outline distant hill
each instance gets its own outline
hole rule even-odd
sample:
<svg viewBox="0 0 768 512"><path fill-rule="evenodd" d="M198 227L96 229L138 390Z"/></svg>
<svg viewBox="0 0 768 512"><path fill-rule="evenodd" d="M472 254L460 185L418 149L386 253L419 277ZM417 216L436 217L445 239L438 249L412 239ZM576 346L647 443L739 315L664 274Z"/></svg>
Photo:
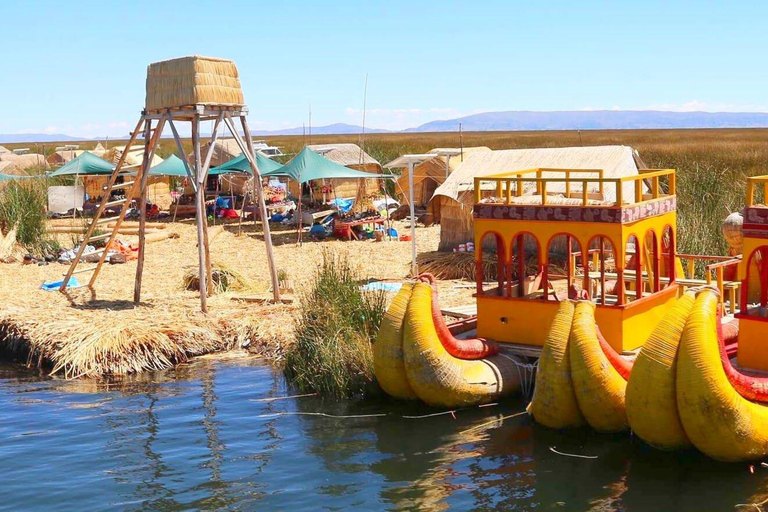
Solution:
<svg viewBox="0 0 768 512"><path fill-rule="evenodd" d="M443 132L458 131L460 122L464 131L514 131L519 130L640 129L721 128L747 128L768 127L768 113L692 112L598 110L596 111L514 111L482 113L454 119L433 121L404 131L413 132Z"/></svg>
<svg viewBox="0 0 768 512"><path fill-rule="evenodd" d="M407 129L402 132L458 132L460 122L464 131L586 130L720 128L759 128L768 127L768 113L728 112L689 112L597 110L593 111L521 111L487 112L454 119L432 121L414 128ZM64 134L0 134L0 143L39 143L96 140L74 137ZM341 135L358 134L362 132L362 126L336 123L324 126L312 127L312 135ZM254 136L302 135L306 128L296 127L286 129L253 131ZM365 133L392 133L388 129L366 128ZM170 132L165 132L163 137L171 137Z"/></svg>
<svg viewBox="0 0 768 512"><path fill-rule="evenodd" d="M362 132L363 128L357 125L352 125L344 123L336 123L326 126L312 127L311 132L314 135L349 134L358 134ZM254 135L301 135L306 131L307 134L310 129L301 127L296 127L279 130L269 130L253 131ZM365 133L386 133L390 130L371 128L365 127Z"/></svg>
<svg viewBox="0 0 768 512"><path fill-rule="evenodd" d="M63 134L29 133L27 134L0 134L0 144L5 143L31 143L36 142L40 143L47 142L59 142L78 141L87 140Z"/></svg>

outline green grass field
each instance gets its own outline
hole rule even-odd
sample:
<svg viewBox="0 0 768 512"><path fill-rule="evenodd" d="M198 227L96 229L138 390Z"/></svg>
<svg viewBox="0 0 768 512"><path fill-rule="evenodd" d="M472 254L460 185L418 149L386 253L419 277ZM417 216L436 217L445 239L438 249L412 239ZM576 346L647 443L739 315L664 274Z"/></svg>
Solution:
<svg viewBox="0 0 768 512"><path fill-rule="evenodd" d="M720 224L727 214L743 207L746 176L768 173L768 129L703 129L695 130L544 131L528 132L467 132L460 137L458 133L398 133L365 135L365 150L383 164L404 153L421 153L436 147L485 146L495 149L546 147L587 146L614 144L629 145L638 150L644 162L651 168L675 168L678 172L678 199L679 251L684 253L725 254L727 246L720 232ZM360 142L360 135L323 135L310 138L299 136L266 137L270 144L280 146L289 154L298 152L305 143ZM176 151L172 140L164 139L158 154L164 157ZM3 144L7 148L30 147L34 152L35 144ZM59 144L47 142L44 150L48 154ZM92 148L97 142L82 142L81 149ZM185 140L185 149L189 149L191 145L189 140ZM110 141L110 145L123 143L126 141Z"/></svg>

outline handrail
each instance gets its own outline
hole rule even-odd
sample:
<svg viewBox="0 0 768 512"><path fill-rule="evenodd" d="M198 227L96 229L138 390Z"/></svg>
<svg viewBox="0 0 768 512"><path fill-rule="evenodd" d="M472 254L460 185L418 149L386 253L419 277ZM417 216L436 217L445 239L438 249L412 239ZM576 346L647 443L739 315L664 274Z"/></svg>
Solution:
<svg viewBox="0 0 768 512"><path fill-rule="evenodd" d="M642 174L612 178L605 178L603 170L579 169L564 169L536 168L474 178L474 198L477 205L482 199L482 182L496 182L496 197L503 198L504 204L511 204L513 195L519 197L523 195L525 183L535 185L536 194L542 196L542 205L547 205L547 185L554 183L564 184L566 197L570 197L572 184L581 184L582 206L587 206L589 202L589 186L595 184L603 197L605 184L611 184L615 187L616 204L620 206L624 204L623 191L623 185L627 183L634 183L634 198L630 204L643 202L645 195L643 191L643 184L650 180L650 195L653 200L663 196L674 196L676 192L676 178L674 169L650 170L645 170ZM660 179L668 176L668 191L664 194L661 189ZM561 173L563 177L543 177L543 173ZM572 176L577 174L594 174L597 176ZM533 173L536 177L529 177Z"/></svg>
<svg viewBox="0 0 768 512"><path fill-rule="evenodd" d="M754 199L755 187L758 183L762 183L764 188L764 203L768 203L768 175L761 175L757 176L747 177L747 182L746 199L745 203L747 207L755 206Z"/></svg>

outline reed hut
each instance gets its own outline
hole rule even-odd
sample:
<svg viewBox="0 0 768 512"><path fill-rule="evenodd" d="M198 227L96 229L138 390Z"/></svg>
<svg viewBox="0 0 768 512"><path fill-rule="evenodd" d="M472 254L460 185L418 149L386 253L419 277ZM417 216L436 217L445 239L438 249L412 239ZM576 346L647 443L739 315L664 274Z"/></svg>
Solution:
<svg viewBox="0 0 768 512"><path fill-rule="evenodd" d="M12 162L20 170L26 170L34 168L39 168L48 169L48 164L44 155L32 153L22 154L15 154L12 152L0 153L0 162Z"/></svg>
<svg viewBox="0 0 768 512"><path fill-rule="evenodd" d="M439 251L451 251L460 244L473 240L473 230L474 178L477 177L536 168L579 169L603 169L605 178L616 178L638 174L638 169L646 168L636 151L629 146L609 146L521 149L475 152L469 155L444 182L435 191L432 202L438 201L441 214L441 233ZM606 187L603 200L615 200L615 194L611 187ZM624 193L624 197L632 197L633 185L629 184ZM493 194L493 190L484 190L483 195L487 197Z"/></svg>
<svg viewBox="0 0 768 512"><path fill-rule="evenodd" d="M84 150L58 150L48 156L46 160L49 165L53 167L59 167L69 162L75 158L83 154ZM103 155L103 151L101 155L95 155L100 157Z"/></svg>
<svg viewBox="0 0 768 512"><path fill-rule="evenodd" d="M414 167L413 181L414 185L414 206L418 208L425 208L432 216L434 222L440 222L440 201L431 201L435 191L460 164L474 152L491 151L487 146L461 148L438 148L432 149L427 153L438 154L435 158L425 161ZM409 200L409 169L405 167L396 182L396 189L400 203L407 204ZM454 152L459 154L453 156Z"/></svg>
<svg viewBox="0 0 768 512"><path fill-rule="evenodd" d="M171 178L167 176L149 176L147 190L147 198L155 204L162 210L168 210L172 204L171 189ZM84 176L83 183L86 193L91 199L101 198L105 186L109 180L110 176ZM142 164L144 150L143 146L135 146L129 150L124 163L125 168L132 167L136 169ZM125 150L125 146L115 146L106 152L101 158L116 165ZM164 160L155 154L151 160L150 168L156 166Z"/></svg>
<svg viewBox="0 0 768 512"><path fill-rule="evenodd" d="M375 174L382 174L382 165L355 143L340 143L338 144L320 144L308 145L307 147L330 161L352 169ZM355 198L361 195L376 194L380 189L380 182L376 179L364 180L348 179L327 180L327 185L331 185L336 196L340 198ZM290 183L289 190L294 194L298 192L298 184ZM361 183L365 188L360 191Z"/></svg>
<svg viewBox="0 0 768 512"><path fill-rule="evenodd" d="M95 147L91 150L90 151L97 156L102 157L106 152L106 150L104 146L99 142L100 143L97 143Z"/></svg>

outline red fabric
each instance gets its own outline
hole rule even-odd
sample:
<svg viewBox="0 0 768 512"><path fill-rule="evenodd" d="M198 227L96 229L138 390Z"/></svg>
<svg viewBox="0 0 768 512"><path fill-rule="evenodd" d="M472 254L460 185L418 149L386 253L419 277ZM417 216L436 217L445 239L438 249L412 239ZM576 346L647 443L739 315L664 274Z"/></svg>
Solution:
<svg viewBox="0 0 768 512"><path fill-rule="evenodd" d="M726 343L730 338L733 339L734 331L737 339L738 335L738 319L722 325L720 321L720 314L718 314L718 337L721 361L725 372L730 383L737 392L743 397L749 400L764 403L768 403L768 378L764 377L754 377L743 374L734 368L726 352Z"/></svg>
<svg viewBox="0 0 768 512"><path fill-rule="evenodd" d="M233 209L223 209L219 211L219 216L222 218L231 219L235 219L239 218L239 216L237 212Z"/></svg>
<svg viewBox="0 0 768 512"><path fill-rule="evenodd" d="M419 279L429 283L432 288L432 318L441 343L451 356L461 359L468 360L476 360L497 354L499 351L499 347L497 343L480 338L468 339L456 339L450 331L440 310L438 299L438 294L436 281L433 275L426 273L420 275Z"/></svg>

